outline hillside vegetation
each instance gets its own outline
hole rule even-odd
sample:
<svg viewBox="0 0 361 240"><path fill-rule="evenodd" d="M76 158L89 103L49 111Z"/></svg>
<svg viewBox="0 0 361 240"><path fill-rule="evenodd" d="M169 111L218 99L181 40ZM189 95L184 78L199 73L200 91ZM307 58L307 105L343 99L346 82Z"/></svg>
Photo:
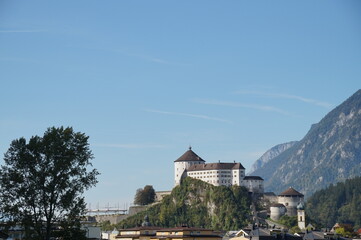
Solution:
<svg viewBox="0 0 361 240"><path fill-rule="evenodd" d="M246 188L237 186L228 187L222 186L217 187L199 180L190 178L185 178L181 184L173 189L171 195L165 197L161 203L153 205L146 210L128 218L122 221L118 225L119 228L126 228L140 226L143 221L145 215L148 215L150 221L154 226L167 227L173 227L186 224L193 227L201 227L210 228L218 230L231 230L238 229L248 224L248 217L250 213L250 209L251 199Z"/></svg>
<svg viewBox="0 0 361 240"><path fill-rule="evenodd" d="M306 215L307 215L322 226L332 227L336 222L341 223L351 223L357 228L361 228L361 177L356 177L356 178L347 180L344 182L329 186L328 188L315 192L308 200L306 204Z"/></svg>

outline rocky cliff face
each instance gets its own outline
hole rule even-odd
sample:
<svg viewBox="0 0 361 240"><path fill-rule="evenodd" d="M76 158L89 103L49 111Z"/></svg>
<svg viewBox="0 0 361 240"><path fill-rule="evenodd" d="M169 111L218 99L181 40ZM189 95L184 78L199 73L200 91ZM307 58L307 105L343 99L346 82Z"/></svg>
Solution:
<svg viewBox="0 0 361 240"><path fill-rule="evenodd" d="M317 190L325 187L332 183L335 183L350 178L361 175L361 89L348 99L325 116L320 122L312 126L310 130L304 138L277 156L273 158L262 167L257 170L252 174L262 176L265 180L265 187L267 191L273 191L277 193L291 186L308 196Z"/></svg>
<svg viewBox="0 0 361 240"><path fill-rule="evenodd" d="M272 159L276 157L283 152L294 145L298 141L291 141L293 142L282 143L284 144L279 144L273 147L267 151L257 160L255 162L251 167L251 168L248 174L251 175L257 170L262 167L268 162Z"/></svg>

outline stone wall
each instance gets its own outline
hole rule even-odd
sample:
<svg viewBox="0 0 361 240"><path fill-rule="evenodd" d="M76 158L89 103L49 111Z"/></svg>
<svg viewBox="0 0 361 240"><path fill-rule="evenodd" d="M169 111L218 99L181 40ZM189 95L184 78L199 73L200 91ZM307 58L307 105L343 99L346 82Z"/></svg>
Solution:
<svg viewBox="0 0 361 240"><path fill-rule="evenodd" d="M120 222L121 221L125 219L130 216L127 214L113 214L109 215L96 215L95 218L96 222L100 223L101 222L109 221L111 224L115 224Z"/></svg>

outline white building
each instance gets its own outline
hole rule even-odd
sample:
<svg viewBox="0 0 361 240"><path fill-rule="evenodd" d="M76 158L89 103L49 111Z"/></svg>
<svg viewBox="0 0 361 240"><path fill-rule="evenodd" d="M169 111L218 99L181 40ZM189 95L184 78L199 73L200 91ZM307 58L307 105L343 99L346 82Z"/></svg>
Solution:
<svg viewBox="0 0 361 240"><path fill-rule="evenodd" d="M232 186L230 185L244 186L251 192L263 193L264 186L263 185L263 178L256 176L245 176L245 169L241 163L225 163L221 162L215 163L207 163L195 153L194 153L191 148L180 157L174 161L175 179L175 185L180 185L181 179L187 177L187 176L198 179L216 186Z"/></svg>

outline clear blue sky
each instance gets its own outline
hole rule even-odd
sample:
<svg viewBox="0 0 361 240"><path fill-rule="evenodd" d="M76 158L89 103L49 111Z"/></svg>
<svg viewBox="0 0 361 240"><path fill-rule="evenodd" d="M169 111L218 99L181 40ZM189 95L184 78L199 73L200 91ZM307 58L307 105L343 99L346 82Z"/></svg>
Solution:
<svg viewBox="0 0 361 240"><path fill-rule="evenodd" d="M0 153L5 153L13 139L43 134L48 126L69 126L90 136L91 148L95 156L94 165L101 173L98 185L86 193L86 201L94 206L131 204L137 188L150 184L157 190L170 190L173 186L173 162L192 145L194 151L207 161L239 161L247 168L267 150L277 144L302 138L313 124L359 89L361 81L361 1L355 1L169 1L122 1L68 0L56 1L0 0L0 77L1 83L0 106Z"/></svg>

